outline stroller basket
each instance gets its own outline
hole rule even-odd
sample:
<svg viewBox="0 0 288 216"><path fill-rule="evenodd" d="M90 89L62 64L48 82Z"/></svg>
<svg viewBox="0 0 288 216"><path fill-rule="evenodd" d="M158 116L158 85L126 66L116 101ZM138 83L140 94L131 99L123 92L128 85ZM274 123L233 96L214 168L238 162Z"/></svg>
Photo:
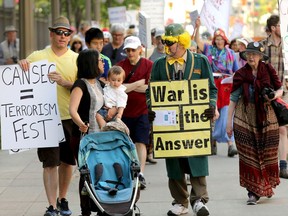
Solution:
<svg viewBox="0 0 288 216"><path fill-rule="evenodd" d="M103 132L89 134L83 137L80 143L79 154L78 158L80 171L85 180L85 187L88 192L91 199L97 207L97 211L99 215L132 215L135 204L139 197L138 182L138 175L140 168L134 143L131 140L129 136L119 131L107 131Z"/></svg>

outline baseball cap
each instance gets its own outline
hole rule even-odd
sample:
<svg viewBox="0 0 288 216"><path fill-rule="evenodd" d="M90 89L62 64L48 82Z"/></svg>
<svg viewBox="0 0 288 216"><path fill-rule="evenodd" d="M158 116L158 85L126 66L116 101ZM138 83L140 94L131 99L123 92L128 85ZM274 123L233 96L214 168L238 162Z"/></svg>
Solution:
<svg viewBox="0 0 288 216"><path fill-rule="evenodd" d="M155 36L155 38L159 36L165 35L163 34L165 33L163 29L156 29Z"/></svg>
<svg viewBox="0 0 288 216"><path fill-rule="evenodd" d="M141 47L141 43L139 38L135 36L130 36L126 38L124 42L124 48L123 48L124 50L128 48L135 49L137 49L140 45Z"/></svg>
<svg viewBox="0 0 288 216"><path fill-rule="evenodd" d="M254 41L248 38L243 38L245 37L237 39L236 40L236 41L244 44L245 46L246 48L248 44L249 43Z"/></svg>

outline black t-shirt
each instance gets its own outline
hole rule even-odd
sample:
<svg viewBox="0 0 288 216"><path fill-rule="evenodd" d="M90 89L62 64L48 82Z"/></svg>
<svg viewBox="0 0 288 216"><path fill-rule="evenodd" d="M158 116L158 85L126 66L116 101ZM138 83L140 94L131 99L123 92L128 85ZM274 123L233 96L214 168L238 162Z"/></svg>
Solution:
<svg viewBox="0 0 288 216"><path fill-rule="evenodd" d="M78 113L83 122L89 122L89 112L91 99L90 101L90 95L88 91L87 87L84 81L80 79L77 79L73 85L71 89L71 92L75 87L79 87L82 90L83 94L81 98L80 103L78 109ZM74 123L73 125L72 134L76 136L80 136L79 126Z"/></svg>

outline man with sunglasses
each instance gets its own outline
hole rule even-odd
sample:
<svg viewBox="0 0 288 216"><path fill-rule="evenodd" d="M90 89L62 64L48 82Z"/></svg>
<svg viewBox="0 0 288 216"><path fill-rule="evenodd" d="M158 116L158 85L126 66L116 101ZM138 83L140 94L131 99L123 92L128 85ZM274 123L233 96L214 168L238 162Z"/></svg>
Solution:
<svg viewBox="0 0 288 216"><path fill-rule="evenodd" d="M215 85L210 66L207 60L202 54L192 53L189 50L191 39L190 34L179 24L171 24L165 27L165 33L162 37L163 44L165 45L166 57L162 57L156 60L153 65L150 81L186 80L209 79L210 108L206 109L204 113L208 119L216 119L215 110L217 93L217 89ZM188 210L189 200L195 214L198 216L209 216L209 211L205 204L207 203L209 199L207 189L206 175L208 176L208 156L198 156L196 157L174 158L166 158L166 167L169 180L168 181L169 188L171 195L173 198L172 206L166 215L171 216L175 216L189 213ZM187 182L184 174L189 174L192 188L190 194L187 190Z"/></svg>
<svg viewBox="0 0 288 216"><path fill-rule="evenodd" d="M77 73L77 67L76 62L78 55L67 47L70 40L70 36L73 31L71 30L69 20L65 17L61 16L54 20L52 28L49 26L51 46L39 51L35 51L25 59L19 61L19 65L23 70L28 71L30 63L42 60L47 60L56 63L56 71L49 73L48 78L57 83L57 93L58 103L61 119L66 141L59 143L59 147L39 148L37 152L39 160L43 163L43 177L45 190L49 205L44 215L45 216L57 216L59 211L61 216L68 216L72 214L68 206L68 202L66 198L73 171L73 165L76 165L72 150L69 144L73 122L69 113L70 89L76 79ZM58 199L57 196L57 190L59 186Z"/></svg>
<svg viewBox="0 0 288 216"><path fill-rule="evenodd" d="M124 49L128 57L117 64L124 69L126 78L123 84L127 87L126 92L128 95L128 99L127 104L122 117L123 122L129 127L130 133L131 138L135 144L140 163L141 164L139 177L140 185L140 189L146 188L146 182L144 176L144 170L146 161L147 153L146 146L149 142L149 134L150 126L148 118L148 111L146 103L146 95L145 93L148 86L148 80L149 80L152 67L152 61L141 57L142 49L141 43L139 38L135 36L130 36L125 39L124 44Z"/></svg>

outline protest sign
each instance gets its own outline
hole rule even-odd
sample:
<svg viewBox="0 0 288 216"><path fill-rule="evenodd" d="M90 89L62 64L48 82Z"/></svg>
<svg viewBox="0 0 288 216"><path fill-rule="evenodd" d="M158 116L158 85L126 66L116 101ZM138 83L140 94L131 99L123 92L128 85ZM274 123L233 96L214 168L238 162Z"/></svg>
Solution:
<svg viewBox="0 0 288 216"><path fill-rule="evenodd" d="M121 23L125 23L126 21L126 8L125 6L122 6L118 7L112 7L108 8L108 15L110 24Z"/></svg>
<svg viewBox="0 0 288 216"><path fill-rule="evenodd" d="M202 79L200 80L167 81L151 82L150 85L150 92L151 108L156 114L155 120L153 122L153 133L154 157L158 158L181 157L207 155L211 154L211 122L204 114L204 110L209 107L209 96L208 79Z"/></svg>
<svg viewBox="0 0 288 216"><path fill-rule="evenodd" d="M229 26L229 18L231 5L231 1L229 0L206 0L202 8L200 15L202 24L206 26L209 32L213 35L215 30L219 28L221 28L226 34L227 35L228 34Z"/></svg>
<svg viewBox="0 0 288 216"><path fill-rule="evenodd" d="M1 110L1 139L2 149L15 149L13 150L30 148L53 147L58 146L59 140L63 139L63 130L58 109L56 83L48 79L48 73L57 69L55 63L49 63L46 61L31 63L29 70L25 72L20 68L18 64L10 65L0 66L0 86L1 90L0 94Z"/></svg>
<svg viewBox="0 0 288 216"><path fill-rule="evenodd" d="M151 20L149 16L144 12L139 11L139 38L142 44L143 45L147 48L150 48L151 46L151 33L150 22Z"/></svg>

